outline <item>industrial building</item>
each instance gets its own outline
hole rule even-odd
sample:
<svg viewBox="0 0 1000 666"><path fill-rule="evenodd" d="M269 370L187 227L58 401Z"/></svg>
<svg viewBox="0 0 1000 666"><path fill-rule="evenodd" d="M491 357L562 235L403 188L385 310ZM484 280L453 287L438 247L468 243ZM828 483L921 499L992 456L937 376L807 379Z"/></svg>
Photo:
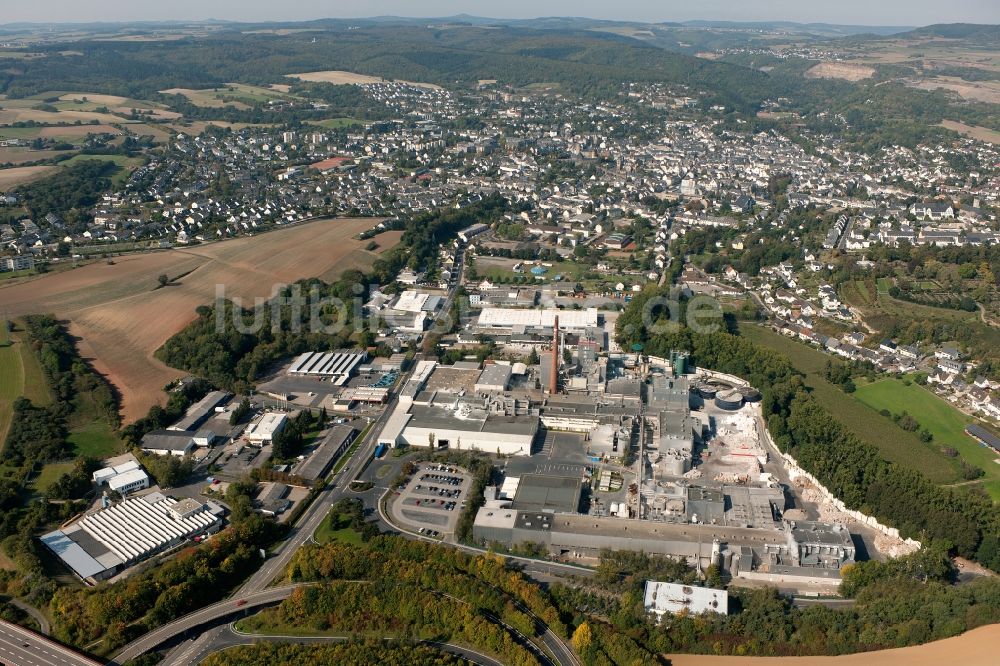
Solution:
<svg viewBox="0 0 1000 666"><path fill-rule="evenodd" d="M223 391L212 391L187 409L184 417L167 429L174 431L196 431L212 416L222 409L225 404L233 397L231 393Z"/></svg>
<svg viewBox="0 0 1000 666"><path fill-rule="evenodd" d="M584 332L588 329L596 329L599 325L599 312L596 307L580 310L561 310L553 308L541 309L497 308L484 308L479 315L476 326L481 329L490 329L518 331L545 329L550 331L554 328L556 318L559 319L560 328L566 331Z"/></svg>
<svg viewBox="0 0 1000 666"><path fill-rule="evenodd" d="M190 432L169 430L158 430L145 434L142 439L141 448L144 452L160 455L172 455L183 457L192 453L195 448L194 438Z"/></svg>
<svg viewBox="0 0 1000 666"><path fill-rule="evenodd" d="M87 515L66 527L41 536L41 542L82 579L95 581L106 579L135 564L165 551L195 536L217 531L221 526L223 509L211 503L207 505L192 499L175 500L156 492L141 497L129 499Z"/></svg>
<svg viewBox="0 0 1000 666"><path fill-rule="evenodd" d="M477 380L475 384L475 390L477 393L500 392L506 391L510 383L512 375L512 369L511 365L492 364L486 366Z"/></svg>
<svg viewBox="0 0 1000 666"><path fill-rule="evenodd" d="M674 614L684 612L691 614L714 613L724 615L728 614L728 594L726 590L655 581L646 581L644 593L644 606L646 610L661 617L668 613Z"/></svg>
<svg viewBox="0 0 1000 666"><path fill-rule="evenodd" d="M295 468L294 473L301 477L310 481L316 481L326 476L335 462L350 446L354 441L358 433L356 429L347 425L340 425L332 428L318 448Z"/></svg>
<svg viewBox="0 0 1000 666"><path fill-rule="evenodd" d="M258 446L264 446L272 443L274 437L283 430L287 423L288 419L286 414L278 412L272 412L263 414L245 428L243 436L249 443Z"/></svg>
<svg viewBox="0 0 1000 666"><path fill-rule="evenodd" d="M337 352L308 352L296 357L289 368L288 373L293 375L314 377L330 381L338 386L345 385L359 365L367 360L367 353L363 351L359 352L351 351L341 351Z"/></svg>
<svg viewBox="0 0 1000 666"><path fill-rule="evenodd" d="M131 460L121 464L100 469L93 473L92 478L97 487L107 486L109 490L118 492L123 496L136 491L148 488L150 484L149 476L137 461Z"/></svg>
<svg viewBox="0 0 1000 666"><path fill-rule="evenodd" d="M504 455L529 455L535 438L539 430L539 420L537 416L524 416L500 414L462 402L446 406L413 404L409 409L409 417L398 439L393 445L401 444L439 449L474 450L498 453Z"/></svg>

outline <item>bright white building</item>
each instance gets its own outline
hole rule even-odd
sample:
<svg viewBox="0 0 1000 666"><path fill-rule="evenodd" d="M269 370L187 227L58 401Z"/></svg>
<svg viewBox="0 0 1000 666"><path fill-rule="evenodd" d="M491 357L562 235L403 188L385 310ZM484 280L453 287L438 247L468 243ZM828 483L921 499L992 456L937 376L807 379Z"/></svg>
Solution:
<svg viewBox="0 0 1000 666"><path fill-rule="evenodd" d="M480 328L513 329L550 328L554 326L555 318L559 317L559 325L561 330L582 330L599 327L599 312L597 308L590 308L582 310L561 310L553 308L543 309L499 308L483 308L476 325Z"/></svg>
<svg viewBox="0 0 1000 666"><path fill-rule="evenodd" d="M287 423L287 415L283 413L274 412L264 414L246 428L243 435L249 443L259 446L263 446L272 442L274 437L283 430Z"/></svg>
<svg viewBox="0 0 1000 666"><path fill-rule="evenodd" d="M726 615L728 611L728 594L726 590L654 581L647 581L645 586L644 605L646 610L661 616L667 613L677 613L685 610L691 614L698 614L711 612Z"/></svg>

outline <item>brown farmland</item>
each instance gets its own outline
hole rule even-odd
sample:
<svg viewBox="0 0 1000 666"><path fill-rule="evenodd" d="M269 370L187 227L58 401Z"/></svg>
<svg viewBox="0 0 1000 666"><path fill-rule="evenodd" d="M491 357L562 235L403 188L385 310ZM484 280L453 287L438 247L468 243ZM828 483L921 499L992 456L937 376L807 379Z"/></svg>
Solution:
<svg viewBox="0 0 1000 666"><path fill-rule="evenodd" d="M959 664L963 666L985 666L998 663L997 656L1000 651L1000 625L987 625L955 637L911 647L830 657L825 656L809 657L752 657L697 655L669 655L672 666L923 666L937 666L941 664Z"/></svg>
<svg viewBox="0 0 1000 666"><path fill-rule="evenodd" d="M164 402L163 385L185 374L162 363L152 356L161 345L195 318L195 307L213 302L217 284L225 285L226 298L241 297L249 305L254 297L269 297L275 285L315 276L329 281L349 268L367 269L378 254L363 249L367 242L352 237L376 224L373 219L340 219L315 221L289 229L200 246L115 258L113 266L101 261L75 269L0 288L0 306L13 316L30 313L50 312L70 322L70 332L79 338L80 353L114 384L121 393L124 420L131 421L144 415L152 405ZM156 289L161 273L177 281L170 285ZM391 239L380 237L381 251Z"/></svg>

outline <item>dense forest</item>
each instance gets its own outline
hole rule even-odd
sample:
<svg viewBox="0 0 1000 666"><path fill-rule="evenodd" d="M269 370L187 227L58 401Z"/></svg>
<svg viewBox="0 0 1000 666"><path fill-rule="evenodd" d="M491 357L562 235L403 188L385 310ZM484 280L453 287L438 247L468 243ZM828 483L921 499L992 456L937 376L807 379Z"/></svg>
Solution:
<svg viewBox="0 0 1000 666"><path fill-rule="evenodd" d="M277 664L296 664L300 666L327 666L331 664L379 664L383 666L461 666L469 662L428 646L404 641L391 644L376 640L359 640L337 645L309 645L260 643L250 646L241 646L211 655L202 662L202 666L273 666Z"/></svg>
<svg viewBox="0 0 1000 666"><path fill-rule="evenodd" d="M700 335L681 325L664 327L670 330L653 335L647 326L669 315L663 308L650 307L653 322L643 323L643 311L650 299L669 294L651 287L634 299L617 321L617 335L623 346L640 342L651 355L666 356L672 349L690 351L695 364L744 377L763 394L762 408L772 435L780 449L792 455L802 467L816 476L829 490L851 507L876 517L900 530L901 534L929 543L937 543L957 554L975 559L995 570L1000 570L1000 519L990 498L959 488L938 487L919 474L883 460L876 449L847 431L808 391L787 358L725 331ZM684 304L679 302L674 306L683 310Z"/></svg>
<svg viewBox="0 0 1000 666"><path fill-rule="evenodd" d="M71 225L79 219L86 219L83 210L94 206L103 194L111 188L111 178L120 168L115 163L94 158L77 162L53 175L32 183L20 186L18 192L24 206L32 218L40 220L50 213L55 213Z"/></svg>
<svg viewBox="0 0 1000 666"><path fill-rule="evenodd" d="M954 136L936 125L947 118L1000 129L1000 121L993 105L956 102L945 93L916 90L884 78L855 83L805 78L803 72L813 61L792 59L765 73L755 61L752 67L694 57L610 33L570 29L537 30L521 26L458 26L437 31L411 25L369 25L356 29L331 24L325 29L284 36L221 31L209 37L154 42L83 41L39 47L46 57L14 61L0 80L0 90L11 97L23 97L51 90L94 91L165 102L191 117L260 123L267 115L267 106L260 104L251 109L202 109L179 97L162 95L157 91L174 88L223 88L228 81L262 85L285 82L326 100L339 112L349 111L352 92L333 86L303 84L284 77L292 73L336 69L388 78L434 83L448 87L471 88L481 79L496 79L508 85L553 84L591 99L619 95L624 81L681 85L701 93L704 108L720 105L744 125L743 131L761 121L755 117L764 100L788 99L788 109L801 115L811 130L835 132L866 152L893 143L910 146L922 140ZM354 105L361 117L376 119L380 112L367 101ZM313 117L306 107L294 112L299 120Z"/></svg>

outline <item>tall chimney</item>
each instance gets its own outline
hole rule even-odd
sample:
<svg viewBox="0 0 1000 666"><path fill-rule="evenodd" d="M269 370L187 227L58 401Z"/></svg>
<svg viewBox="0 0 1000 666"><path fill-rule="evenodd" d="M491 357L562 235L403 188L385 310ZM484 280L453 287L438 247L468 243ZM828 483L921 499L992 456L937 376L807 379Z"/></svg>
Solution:
<svg viewBox="0 0 1000 666"><path fill-rule="evenodd" d="M552 349L552 358L550 380L549 393L555 395L558 391L559 352L559 319L557 315L554 320L554 331Z"/></svg>

